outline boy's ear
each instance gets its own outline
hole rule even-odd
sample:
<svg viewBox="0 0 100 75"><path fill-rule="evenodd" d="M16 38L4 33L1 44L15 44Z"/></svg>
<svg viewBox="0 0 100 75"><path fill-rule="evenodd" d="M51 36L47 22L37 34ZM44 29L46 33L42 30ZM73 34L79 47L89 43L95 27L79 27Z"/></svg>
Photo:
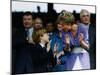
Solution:
<svg viewBox="0 0 100 75"><path fill-rule="evenodd" d="M41 35L40 37L40 41L42 39L43 35Z"/></svg>
<svg viewBox="0 0 100 75"><path fill-rule="evenodd" d="M43 36L40 36L40 41L42 37Z"/></svg>

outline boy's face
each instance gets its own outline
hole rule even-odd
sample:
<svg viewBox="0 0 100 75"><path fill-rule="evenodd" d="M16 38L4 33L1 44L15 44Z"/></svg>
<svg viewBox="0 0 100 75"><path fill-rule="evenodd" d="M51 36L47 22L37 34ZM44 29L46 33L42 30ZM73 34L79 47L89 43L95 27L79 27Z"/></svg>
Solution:
<svg viewBox="0 0 100 75"><path fill-rule="evenodd" d="M71 26L71 30L73 31L77 31L78 29L78 25L74 24Z"/></svg>
<svg viewBox="0 0 100 75"><path fill-rule="evenodd" d="M71 23L66 24L65 22L63 25L62 23L62 27L63 31L67 31L71 30Z"/></svg>
<svg viewBox="0 0 100 75"><path fill-rule="evenodd" d="M41 35L41 40L42 40L47 43L48 41L49 43L49 35L46 33L44 33L42 37Z"/></svg>
<svg viewBox="0 0 100 75"><path fill-rule="evenodd" d="M32 17L31 15L24 15L23 18L23 24L25 28L29 28L32 27L32 22L33 24L32 20L33 22Z"/></svg>

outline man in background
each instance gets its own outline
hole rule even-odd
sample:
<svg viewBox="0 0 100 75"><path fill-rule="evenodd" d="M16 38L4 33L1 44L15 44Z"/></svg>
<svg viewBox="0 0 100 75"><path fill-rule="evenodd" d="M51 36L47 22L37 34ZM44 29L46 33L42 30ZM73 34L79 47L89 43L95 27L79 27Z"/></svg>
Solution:
<svg viewBox="0 0 100 75"><path fill-rule="evenodd" d="M15 55L16 53L15 61L17 61L13 64L15 64L14 71L13 73L18 74L28 73L32 73L33 71L32 61L30 51L31 47L33 46L32 42L32 38L33 28L34 30L33 25L33 17L31 12L25 12L23 15L22 19L23 25L23 27L18 29L19 30L16 30L13 36L16 38L13 38L12 42L13 41L12 45L13 44L14 44L13 48L14 47L15 50L16 48L16 52Z"/></svg>

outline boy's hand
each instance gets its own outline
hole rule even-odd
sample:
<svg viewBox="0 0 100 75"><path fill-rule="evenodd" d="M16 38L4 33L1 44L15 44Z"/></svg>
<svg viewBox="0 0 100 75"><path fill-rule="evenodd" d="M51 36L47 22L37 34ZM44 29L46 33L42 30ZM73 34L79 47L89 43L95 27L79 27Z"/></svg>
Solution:
<svg viewBox="0 0 100 75"><path fill-rule="evenodd" d="M47 44L47 52L51 51L50 50L50 45L51 41L50 40Z"/></svg>

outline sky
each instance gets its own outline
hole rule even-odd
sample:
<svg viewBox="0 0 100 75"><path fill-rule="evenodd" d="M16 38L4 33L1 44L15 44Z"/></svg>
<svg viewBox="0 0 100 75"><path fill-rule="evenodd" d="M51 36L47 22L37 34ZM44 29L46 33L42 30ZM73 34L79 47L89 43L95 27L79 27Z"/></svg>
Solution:
<svg viewBox="0 0 100 75"><path fill-rule="evenodd" d="M12 1L12 11L21 11L25 12L26 11L37 12L37 6L40 6L40 11L43 12L47 12L48 11L47 8L47 3L43 3L29 2L24 2L16 1ZM60 13L62 10L66 10L72 12L74 9L78 14L81 10L82 9L87 9L89 12L94 13L95 13L95 6L91 6L81 5L75 5L69 4L71 5L67 4L55 4L54 2L54 9L58 12L56 13Z"/></svg>

